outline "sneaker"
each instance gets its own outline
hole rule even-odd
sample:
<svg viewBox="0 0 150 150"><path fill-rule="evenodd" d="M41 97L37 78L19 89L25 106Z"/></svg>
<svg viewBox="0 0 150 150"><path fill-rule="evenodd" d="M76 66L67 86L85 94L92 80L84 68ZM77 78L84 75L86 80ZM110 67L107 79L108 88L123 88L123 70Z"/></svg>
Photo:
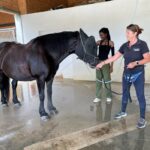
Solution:
<svg viewBox="0 0 150 150"><path fill-rule="evenodd" d="M119 119L127 116L127 113L125 112L118 112L120 113L116 114L114 118L117 119Z"/></svg>
<svg viewBox="0 0 150 150"><path fill-rule="evenodd" d="M95 103L97 103L101 101L101 100L102 99L96 98L92 101Z"/></svg>
<svg viewBox="0 0 150 150"><path fill-rule="evenodd" d="M141 129L146 127L147 121L146 123L145 119L141 118L138 120L137 127L137 128Z"/></svg>
<svg viewBox="0 0 150 150"><path fill-rule="evenodd" d="M106 102L107 100L107 103L111 103L112 99L111 98L107 98Z"/></svg>

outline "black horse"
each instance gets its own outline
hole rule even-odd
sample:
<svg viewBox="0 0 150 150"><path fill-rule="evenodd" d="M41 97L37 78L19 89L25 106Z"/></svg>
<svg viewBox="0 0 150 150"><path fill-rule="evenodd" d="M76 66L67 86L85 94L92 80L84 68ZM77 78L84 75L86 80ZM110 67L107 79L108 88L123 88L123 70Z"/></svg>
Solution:
<svg viewBox="0 0 150 150"><path fill-rule="evenodd" d="M45 94L44 96L45 82L47 86L48 101L47 105L49 112L53 114L57 113L57 109L53 106L52 99L52 85L55 74L59 67L59 65L65 58L71 54L75 53L79 58L93 67L96 66L98 60L97 55L97 47L94 36L87 36L81 28L80 31L72 32L65 32L50 34L38 37L32 40L28 43L24 45L12 42L5 42L0 45L0 82L2 93L2 103L7 103L9 91L9 78L13 79L12 85L13 87L13 101L15 104L19 102L17 98L16 91L17 81L27 81L36 80L39 92L40 104L39 109L40 117L43 119L47 119L49 114L45 111L44 104Z"/></svg>

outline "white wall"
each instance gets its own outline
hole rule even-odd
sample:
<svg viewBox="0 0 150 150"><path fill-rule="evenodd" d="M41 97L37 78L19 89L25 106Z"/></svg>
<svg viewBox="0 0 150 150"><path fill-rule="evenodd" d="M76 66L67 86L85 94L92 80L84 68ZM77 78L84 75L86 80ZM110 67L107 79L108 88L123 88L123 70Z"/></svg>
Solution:
<svg viewBox="0 0 150 150"><path fill-rule="evenodd" d="M98 40L98 32L101 27L108 27L110 30L112 38L115 43L116 51L120 47L122 43L126 42L125 33L125 29L128 24L132 23L136 23L140 25L140 26L144 28L144 32L141 37L143 40L147 41L150 48L150 0L115 0L114 1L99 3L88 5L70 8L52 11L49 11L40 13L36 13L22 16L23 34L24 42L26 43L37 36L49 33L64 31L69 31L79 30L79 28L83 28L88 35L94 35ZM63 61L57 74L62 74L66 78L71 78L81 80L95 80L95 70L91 69L82 62L75 59L77 57L74 55L69 57L64 61ZM112 75L112 79L115 81L120 81L122 72L123 60L121 59L115 63L114 73ZM148 71L150 68L148 65L147 69L146 80L150 82L150 71Z"/></svg>

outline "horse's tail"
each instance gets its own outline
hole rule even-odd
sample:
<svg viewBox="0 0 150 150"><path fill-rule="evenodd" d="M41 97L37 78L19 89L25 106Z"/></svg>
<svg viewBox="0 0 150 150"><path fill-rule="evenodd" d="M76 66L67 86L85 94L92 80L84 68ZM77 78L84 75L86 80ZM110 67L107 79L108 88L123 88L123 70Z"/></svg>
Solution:
<svg viewBox="0 0 150 150"><path fill-rule="evenodd" d="M10 86L9 82L10 84L9 79L6 75L3 75L3 79L2 83L4 87L4 88L6 91L6 95L5 96L7 100L8 101L9 101L10 95Z"/></svg>

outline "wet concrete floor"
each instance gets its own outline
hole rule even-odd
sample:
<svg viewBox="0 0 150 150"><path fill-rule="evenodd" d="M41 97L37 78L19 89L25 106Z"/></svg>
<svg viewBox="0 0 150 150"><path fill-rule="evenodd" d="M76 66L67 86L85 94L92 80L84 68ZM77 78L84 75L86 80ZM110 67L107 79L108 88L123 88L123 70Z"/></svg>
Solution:
<svg viewBox="0 0 150 150"><path fill-rule="evenodd" d="M92 100L95 98L95 82L86 82L68 81L55 81L53 87L53 98L54 104L57 108L59 110L59 114L55 116L46 122L41 121L39 117L38 110L39 101L37 96L31 99L23 100L21 108L14 107L13 104L9 104L9 107L4 108L0 105L0 150L21 150L25 147L33 144L39 142L47 140L80 130L84 129L113 120L114 114L120 110L120 96L113 96L113 104L107 104L103 98L102 103L97 104L93 104ZM148 143L150 139L150 127L148 126L143 132L138 130L133 131L107 140L90 146L83 149L86 150L108 149L112 148L112 150L121 150L125 147L121 143L127 143L130 149L133 149L137 144L135 143L144 143L144 149ZM138 112L138 107L135 101L134 103L128 105L128 112L130 115ZM121 92L121 85L114 83L112 87L115 90ZM149 86L147 86L146 89L147 100L150 96L149 91ZM135 94L136 93L132 92L133 99L136 99ZM143 150L148 150L147 148ZM148 105L149 107L149 100Z"/></svg>

